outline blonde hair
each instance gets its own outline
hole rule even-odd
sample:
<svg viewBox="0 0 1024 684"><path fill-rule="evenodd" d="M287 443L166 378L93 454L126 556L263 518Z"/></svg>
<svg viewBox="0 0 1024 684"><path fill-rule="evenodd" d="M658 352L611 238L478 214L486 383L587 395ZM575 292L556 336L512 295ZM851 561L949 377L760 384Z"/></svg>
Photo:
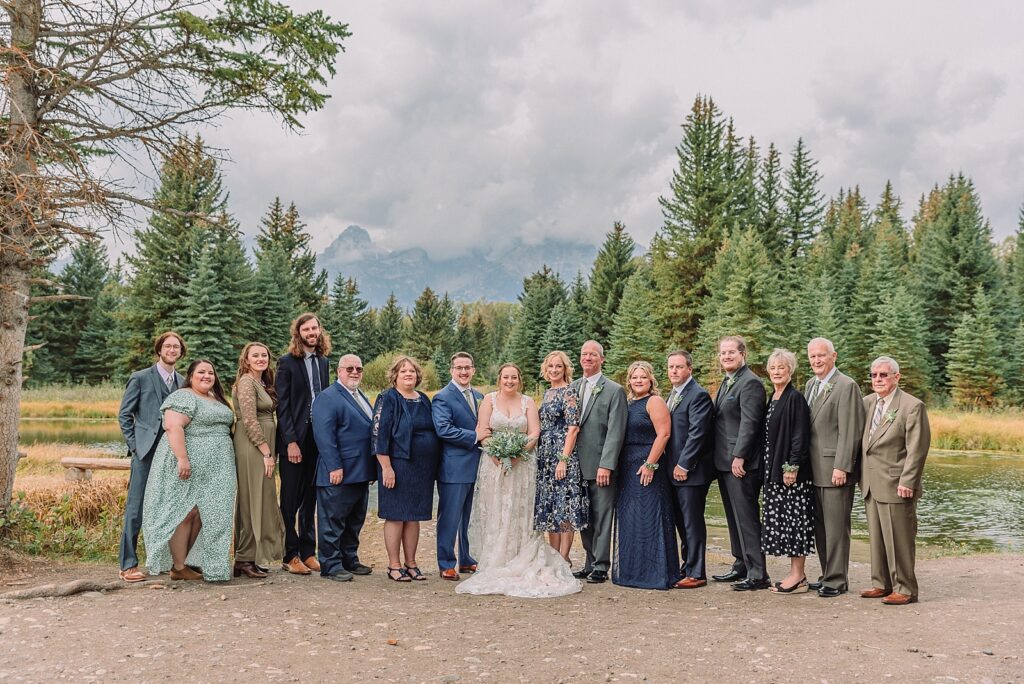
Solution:
<svg viewBox="0 0 1024 684"><path fill-rule="evenodd" d="M632 386L629 380L636 370L643 370L647 376L651 385L648 395L654 395L658 393L658 384L653 367L648 361L634 361L628 368L626 376L628 389L627 396L627 400L631 401L638 398L633 391Z"/></svg>
<svg viewBox="0 0 1024 684"><path fill-rule="evenodd" d="M506 362L497 369L496 377L500 386L500 379L503 371L507 368L512 368L516 370L518 378L518 384L517 391L521 392L523 388L523 378L521 370L517 364L510 362Z"/></svg>
<svg viewBox="0 0 1024 684"><path fill-rule="evenodd" d="M398 374L401 368L405 363L409 363L414 369L416 373L416 388L422 383L423 377L423 373L422 368L418 362L410 356L404 355L399 355L392 363L388 370L387 377L388 382L392 387L396 386Z"/></svg>
<svg viewBox="0 0 1024 684"><path fill-rule="evenodd" d="M574 367L568 355L564 351L556 350L547 354L540 367L540 374L542 378L550 383L552 381L548 378L546 368L549 362L553 358L558 358L563 364L563 380L567 383L571 383L573 379L573 373Z"/></svg>
<svg viewBox="0 0 1024 684"><path fill-rule="evenodd" d="M766 368L772 365L774 361L781 361L787 368L791 376L795 373L797 366L797 360L794 353L786 349L780 348L776 348L769 356L766 363Z"/></svg>

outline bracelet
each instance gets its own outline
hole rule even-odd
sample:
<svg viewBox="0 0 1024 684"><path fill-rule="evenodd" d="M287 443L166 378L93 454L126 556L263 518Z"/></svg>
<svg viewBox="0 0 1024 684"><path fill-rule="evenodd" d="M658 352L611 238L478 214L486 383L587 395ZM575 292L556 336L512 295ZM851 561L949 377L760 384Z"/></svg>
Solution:
<svg viewBox="0 0 1024 684"><path fill-rule="evenodd" d="M660 464L656 462L645 462L642 467L650 471L656 471L660 466Z"/></svg>
<svg viewBox="0 0 1024 684"><path fill-rule="evenodd" d="M782 463L782 469L784 473L797 473L799 470L799 465L797 465L786 463Z"/></svg>
<svg viewBox="0 0 1024 684"><path fill-rule="evenodd" d="M567 463L570 461L572 454L563 454L558 457L558 461L562 462L563 463Z"/></svg>

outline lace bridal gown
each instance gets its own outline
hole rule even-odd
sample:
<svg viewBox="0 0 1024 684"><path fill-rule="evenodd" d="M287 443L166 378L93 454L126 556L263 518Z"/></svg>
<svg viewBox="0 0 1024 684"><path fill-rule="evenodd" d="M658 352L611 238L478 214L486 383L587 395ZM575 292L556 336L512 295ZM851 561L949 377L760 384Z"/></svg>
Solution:
<svg viewBox="0 0 1024 684"><path fill-rule="evenodd" d="M573 577L569 565L545 540L542 533L532 530L537 468L535 453L529 460L517 463L507 475L485 453L480 460L469 533L471 547L476 551L479 570L456 587L456 593L475 594L500 594L524 598L550 598L580 592L582 583ZM515 429L525 433L527 429L526 398L522 400L519 416L510 417L501 412L491 395L493 410L490 422L491 429Z"/></svg>

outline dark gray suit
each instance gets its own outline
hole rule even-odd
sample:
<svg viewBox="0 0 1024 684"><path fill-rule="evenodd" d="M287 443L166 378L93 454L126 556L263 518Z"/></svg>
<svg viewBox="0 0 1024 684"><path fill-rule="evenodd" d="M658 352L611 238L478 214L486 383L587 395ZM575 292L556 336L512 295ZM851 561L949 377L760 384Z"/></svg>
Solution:
<svg viewBox="0 0 1024 684"><path fill-rule="evenodd" d="M815 529L815 543L822 571L819 581L825 586L844 591L848 589L848 570L851 535L850 523L865 416L860 388L850 377L836 370L825 387L821 387L811 405L810 462L816 494ZM846 485L837 487L831 482L834 468L847 472ZM809 401L817 378L813 377L806 384L804 396Z"/></svg>
<svg viewBox="0 0 1024 684"><path fill-rule="evenodd" d="M576 445L583 481L589 492L591 513L589 526L580 533L586 553L585 571L599 570L607 573L610 567L612 524L615 501L615 470L624 439L628 412L625 393L620 385L602 375L583 410ZM608 486L600 487L596 482L598 468L612 469L612 480ZM572 382L571 388L582 401L585 378Z"/></svg>
<svg viewBox="0 0 1024 684"><path fill-rule="evenodd" d="M674 486L676 523L681 542L681 576L706 580L705 560L706 552L706 526L704 516L708 489L716 474L709 449L713 405L708 392L692 378L685 386L677 403L669 396L671 411L671 434L666 450L664 465ZM681 481L674 480L673 471L677 465L687 470L687 480Z"/></svg>
<svg viewBox="0 0 1024 684"><path fill-rule="evenodd" d="M760 378L745 365L735 373L733 384L727 388L727 382L723 381L716 398L715 406L713 459L726 514L730 538L731 551L734 557L733 570L752 580L759 581L767 579L764 555L762 551L759 497L763 476L764 445L763 440L766 406L766 392ZM731 473L733 458L742 458L746 476L738 478Z"/></svg>
<svg viewBox="0 0 1024 684"><path fill-rule="evenodd" d="M128 448L128 454L131 459L130 481L125 504L124 526L120 544L119 554L121 569L126 570L139 565L137 554L137 543L142 524L142 514L145 490L154 451L163 433L162 418L160 408L163 402L172 391L164 381L155 363L152 367L133 373L129 378L121 403L118 416L120 427ZM174 390L183 387L184 377L175 370Z"/></svg>

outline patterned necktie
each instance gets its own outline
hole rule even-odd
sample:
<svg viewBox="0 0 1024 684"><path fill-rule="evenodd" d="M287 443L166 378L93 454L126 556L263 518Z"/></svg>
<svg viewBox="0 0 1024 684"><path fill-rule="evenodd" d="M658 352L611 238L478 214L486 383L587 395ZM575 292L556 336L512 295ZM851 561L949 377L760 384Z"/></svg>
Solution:
<svg viewBox="0 0 1024 684"><path fill-rule="evenodd" d="M173 372L166 377L166 384L169 391L174 391L175 387L175 378Z"/></svg>
<svg viewBox="0 0 1024 684"><path fill-rule="evenodd" d="M472 414L475 416L477 415L475 404L470 389L466 389L462 392L468 404Z"/></svg>
<svg viewBox="0 0 1024 684"><path fill-rule="evenodd" d="M877 408L873 416L871 426L869 433L869 437L872 436L882 421L883 412L885 403L883 399L879 399L877 403Z"/></svg>
<svg viewBox="0 0 1024 684"><path fill-rule="evenodd" d="M671 398L670 396L669 408L670 412L675 410L681 400L681 389L674 389Z"/></svg>
<svg viewBox="0 0 1024 684"><path fill-rule="evenodd" d="M812 387L812 390L808 402L809 406L813 406L818 396L818 393L821 386L821 381L816 378Z"/></svg>

